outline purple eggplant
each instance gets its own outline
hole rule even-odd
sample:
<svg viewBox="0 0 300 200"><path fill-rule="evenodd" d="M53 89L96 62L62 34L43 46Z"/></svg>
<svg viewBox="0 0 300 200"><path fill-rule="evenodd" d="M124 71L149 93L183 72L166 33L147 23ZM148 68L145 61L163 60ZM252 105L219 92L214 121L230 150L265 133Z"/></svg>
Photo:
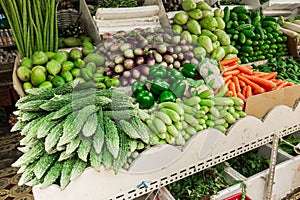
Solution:
<svg viewBox="0 0 300 200"><path fill-rule="evenodd" d="M135 63L133 59L125 59L124 62L124 68L128 70L131 70L133 67L134 69Z"/></svg>
<svg viewBox="0 0 300 200"><path fill-rule="evenodd" d="M124 56L120 55L118 56L116 56L114 60L115 64L119 64L123 63L125 59Z"/></svg>
<svg viewBox="0 0 300 200"><path fill-rule="evenodd" d="M183 53L179 53L177 54L178 56L177 60L182 61L184 60L184 54Z"/></svg>
<svg viewBox="0 0 300 200"><path fill-rule="evenodd" d="M170 55L174 58L175 61L178 57L178 55L174 53Z"/></svg>
<svg viewBox="0 0 300 200"><path fill-rule="evenodd" d="M165 55L163 56L164 62L165 60L168 64L172 64L174 62L174 58L170 55Z"/></svg>
<svg viewBox="0 0 300 200"><path fill-rule="evenodd" d="M173 54L175 50L173 46L168 46L167 48L167 52L172 54L172 52Z"/></svg>
<svg viewBox="0 0 300 200"><path fill-rule="evenodd" d="M142 39L144 40L139 40L139 44L138 42L137 47L143 48L147 46L148 44L148 43L147 39Z"/></svg>
<svg viewBox="0 0 300 200"><path fill-rule="evenodd" d="M145 63L145 61L144 57L140 56L135 59L136 65L141 65Z"/></svg>
<svg viewBox="0 0 300 200"><path fill-rule="evenodd" d="M139 41L145 40L145 39L141 34L137 34L139 35L136 35L135 39Z"/></svg>
<svg viewBox="0 0 300 200"><path fill-rule="evenodd" d="M181 48L183 53L184 53L190 50L189 45L182 45Z"/></svg>
<svg viewBox="0 0 300 200"><path fill-rule="evenodd" d="M162 55L157 52L155 50L153 53L154 60L155 58L156 63L161 63L163 61L163 57L161 56Z"/></svg>
<svg viewBox="0 0 300 200"><path fill-rule="evenodd" d="M124 70L124 66L120 64L116 65L114 68L114 72L118 74L123 72Z"/></svg>
<svg viewBox="0 0 300 200"><path fill-rule="evenodd" d="M179 53L182 51L181 47L177 45L177 46L174 47L174 53L178 54Z"/></svg>
<svg viewBox="0 0 300 200"><path fill-rule="evenodd" d="M152 53L151 53L147 55L146 64L147 62L148 66L152 66L155 65L155 60Z"/></svg>
<svg viewBox="0 0 300 200"><path fill-rule="evenodd" d="M192 51L188 51L184 53L184 58L190 60L194 57L194 55Z"/></svg>
<svg viewBox="0 0 300 200"><path fill-rule="evenodd" d="M176 60L176 62L175 60L173 64L174 68L179 69L181 65L181 63L180 62Z"/></svg>

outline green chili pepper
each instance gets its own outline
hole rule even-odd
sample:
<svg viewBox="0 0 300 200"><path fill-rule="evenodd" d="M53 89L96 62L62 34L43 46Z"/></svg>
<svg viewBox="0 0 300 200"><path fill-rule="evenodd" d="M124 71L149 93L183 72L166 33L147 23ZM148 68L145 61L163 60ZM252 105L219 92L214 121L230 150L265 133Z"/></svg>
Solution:
<svg viewBox="0 0 300 200"><path fill-rule="evenodd" d="M147 109L151 108L154 104L154 98L151 92L147 91L148 90L144 90L140 92L137 95L136 99L139 104L139 107L142 109Z"/></svg>
<svg viewBox="0 0 300 200"><path fill-rule="evenodd" d="M132 85L132 91L135 97L136 96L137 96L138 93L144 90L147 90L145 83L139 81L135 81Z"/></svg>
<svg viewBox="0 0 300 200"><path fill-rule="evenodd" d="M197 73L197 67L194 65L189 63L185 63L183 66L183 67L182 71L181 71L184 76L190 78L194 79L196 77Z"/></svg>
<svg viewBox="0 0 300 200"><path fill-rule="evenodd" d="M157 78L158 77L163 78L167 75L167 71L165 67L162 66L157 64L158 65L153 65L150 69L149 73L153 78Z"/></svg>
<svg viewBox="0 0 300 200"><path fill-rule="evenodd" d="M158 101L158 103L167 102L174 102L176 101L176 97L174 93L171 91L163 91L160 95Z"/></svg>
<svg viewBox="0 0 300 200"><path fill-rule="evenodd" d="M171 90L176 96L178 98L182 97L185 91L186 87L186 83L182 82L181 80L178 80L172 84L171 89Z"/></svg>
<svg viewBox="0 0 300 200"><path fill-rule="evenodd" d="M170 90L169 89L169 83L165 80L161 78L157 78L153 81L155 82L149 81L147 81L151 83L151 87L150 90L152 94L156 97L160 97L158 96L164 91Z"/></svg>

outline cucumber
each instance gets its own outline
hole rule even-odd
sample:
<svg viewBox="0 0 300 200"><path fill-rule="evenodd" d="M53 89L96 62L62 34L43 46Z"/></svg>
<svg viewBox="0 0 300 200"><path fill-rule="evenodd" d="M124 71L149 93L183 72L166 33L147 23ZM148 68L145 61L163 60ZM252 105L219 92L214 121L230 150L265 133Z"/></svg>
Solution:
<svg viewBox="0 0 300 200"><path fill-rule="evenodd" d="M158 118L154 118L152 121L153 124L160 134L161 133L165 133L167 132L167 128L165 123L160 119Z"/></svg>
<svg viewBox="0 0 300 200"><path fill-rule="evenodd" d="M232 106L234 105L234 101L232 99L225 97L215 97L213 98L212 99L212 100L216 106Z"/></svg>
<svg viewBox="0 0 300 200"><path fill-rule="evenodd" d="M179 122L180 120L180 115L178 113L171 109L167 108L164 108L160 109L160 111L165 113L171 118L173 122Z"/></svg>
<svg viewBox="0 0 300 200"><path fill-rule="evenodd" d="M170 102L165 102L161 103L157 106L160 108L166 108L171 109L175 111L180 115L182 116L184 113L184 109L179 105L181 104Z"/></svg>

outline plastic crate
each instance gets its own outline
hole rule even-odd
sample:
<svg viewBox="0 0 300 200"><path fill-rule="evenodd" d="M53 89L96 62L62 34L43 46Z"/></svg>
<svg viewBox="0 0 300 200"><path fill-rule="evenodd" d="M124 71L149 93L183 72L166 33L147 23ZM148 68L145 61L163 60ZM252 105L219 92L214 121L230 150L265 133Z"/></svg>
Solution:
<svg viewBox="0 0 300 200"><path fill-rule="evenodd" d="M242 196L242 195L243 194L239 193L237 194L236 194L230 197L223 199L224 200L241 200ZM251 198L246 195L245 199L247 200L251 200Z"/></svg>

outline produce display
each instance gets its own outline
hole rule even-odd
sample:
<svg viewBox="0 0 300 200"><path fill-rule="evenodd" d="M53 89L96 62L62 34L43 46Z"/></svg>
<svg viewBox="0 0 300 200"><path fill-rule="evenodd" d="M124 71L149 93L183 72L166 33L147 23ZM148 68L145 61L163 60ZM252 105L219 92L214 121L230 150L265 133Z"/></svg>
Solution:
<svg viewBox="0 0 300 200"><path fill-rule="evenodd" d="M294 85L294 83L289 81L280 79L276 79L278 74L277 71L271 70L267 72L254 71L252 66L245 66L237 64L239 60L237 57L232 59L226 60L219 62L223 68L220 69L225 73L222 73L225 83L228 89L226 95L231 96L237 97L245 101L249 97L253 95L259 94L270 91Z"/></svg>
<svg viewBox="0 0 300 200"><path fill-rule="evenodd" d="M246 99L251 96L298 84L300 75L299 60L291 57L281 58L287 54L286 35L300 39L300 24L298 18L291 21L263 16L259 11L248 11L243 5L230 9L213 8L203 1L186 0L180 1L162 1L167 11L180 11L175 14L171 31L161 27L158 5L147 7L155 13L150 18L137 16L121 22L124 26L108 21L120 19L105 19L100 16L111 16L104 12L95 17L97 25L104 24L109 31L99 32L103 38L95 48L90 37L86 36L80 21L80 15L69 26L62 29L58 29L57 10L59 4L54 0L4 0L0 2L6 13L12 13L7 19L13 25L12 30L21 57L20 64L16 71L26 96L19 99L16 105L17 121L10 131L19 131L23 137L19 149L23 155L11 166L19 168L20 177L18 185L34 186L40 184L40 188L45 188L53 184L59 185L62 190L83 173L86 168L91 167L98 171L103 167L118 173L120 169L128 170L134 161L143 151L154 146L166 144L182 147L192 138L203 130L213 128L224 134L234 124L247 114L243 111ZM176 199L207 199L219 191L237 183L228 183L224 175L224 169L230 165L244 176L248 177L269 167L269 160L262 156L258 156L255 150L232 159L228 162L216 166L167 186ZM136 7L144 1L128 0L105 0L94 6L89 6L92 15L96 15L96 9L103 8ZM126 23L138 22L143 25L151 19L156 23L153 27L143 28L128 27ZM241 64L269 58L265 65ZM289 136L285 139L292 144L297 144L298 138ZM283 142L279 144L280 148L292 153ZM221 1L226 5L240 3L235 1ZM7 53L3 59L13 59Z"/></svg>
<svg viewBox="0 0 300 200"><path fill-rule="evenodd" d="M299 144L300 142L300 138L296 137L294 134L290 134L292 135L289 135L285 137L279 142L279 147L278 145L279 149L280 149L284 151L293 156L297 156L298 155L295 151L293 146L295 146Z"/></svg>
<svg viewBox="0 0 300 200"><path fill-rule="evenodd" d="M262 171L268 168L271 161L264 156L262 155L257 155L258 150L257 149L243 154L228 161L230 166L237 171L246 177L249 177Z"/></svg>
<svg viewBox="0 0 300 200"><path fill-rule="evenodd" d="M299 59L296 59L292 57L284 58L281 57L276 59L273 58L268 60L269 61L264 64L260 65L252 65L254 70L258 70L258 71L270 73L273 72L274 74L277 73L276 79L286 80L295 84L299 84L300 76L300 64Z"/></svg>
<svg viewBox="0 0 300 200"><path fill-rule="evenodd" d="M35 87L42 88L49 88L61 86L76 79L82 82L92 81L98 84L100 88L115 86L119 85L119 81L108 77L104 78L104 69L103 65L105 61L104 57L94 52L94 47L89 37L85 36L80 39L71 37L65 39L64 42L71 46L77 46L78 44L82 44L82 49L74 48L69 51L48 52L38 51L33 54L30 58L23 58L17 70L17 75L20 81L22 81L23 90L26 91Z"/></svg>
<svg viewBox="0 0 300 200"><path fill-rule="evenodd" d="M6 14L8 21L11 25L12 32L19 52L22 57L30 57L34 52L39 51L46 51L56 52L58 49L58 36L57 13L57 9L58 3L54 0L39 0L41 1L33 0L26 1L8 0L4 0L0 2Z"/></svg>
<svg viewBox="0 0 300 200"><path fill-rule="evenodd" d="M230 183L224 176L224 171L229 165L225 162L210 168L198 173L185 178L176 182L167 185L167 188L176 200L193 199L210 199L211 196L216 194L220 191L228 187L238 183Z"/></svg>
<svg viewBox="0 0 300 200"><path fill-rule="evenodd" d="M257 11L250 11L246 9L242 6L238 6L230 10L229 7L225 7L224 12L224 20L226 24L226 30L231 40L231 45L237 48L239 52L238 56L241 60L242 63L247 63L259 60L267 59L275 57L280 57L288 54L286 45L287 37L279 29L279 25L274 17L266 17Z"/></svg>
<svg viewBox="0 0 300 200"><path fill-rule="evenodd" d="M184 0L182 3L182 7L184 11L181 11L175 14L174 19L175 24L172 25L172 29L174 33L180 35L185 38L188 42L193 44L198 45L203 48L202 50L204 55L209 54L213 59L220 60L235 57L238 52L231 44L230 38L224 30L226 25L224 21L224 11L220 9L213 10L206 2L202 1L196 2L192 0Z"/></svg>
<svg viewBox="0 0 300 200"><path fill-rule="evenodd" d="M0 64L14 63L15 59L17 55L17 51L15 50L4 50L0 51ZM1 71L1 66L0 69Z"/></svg>

